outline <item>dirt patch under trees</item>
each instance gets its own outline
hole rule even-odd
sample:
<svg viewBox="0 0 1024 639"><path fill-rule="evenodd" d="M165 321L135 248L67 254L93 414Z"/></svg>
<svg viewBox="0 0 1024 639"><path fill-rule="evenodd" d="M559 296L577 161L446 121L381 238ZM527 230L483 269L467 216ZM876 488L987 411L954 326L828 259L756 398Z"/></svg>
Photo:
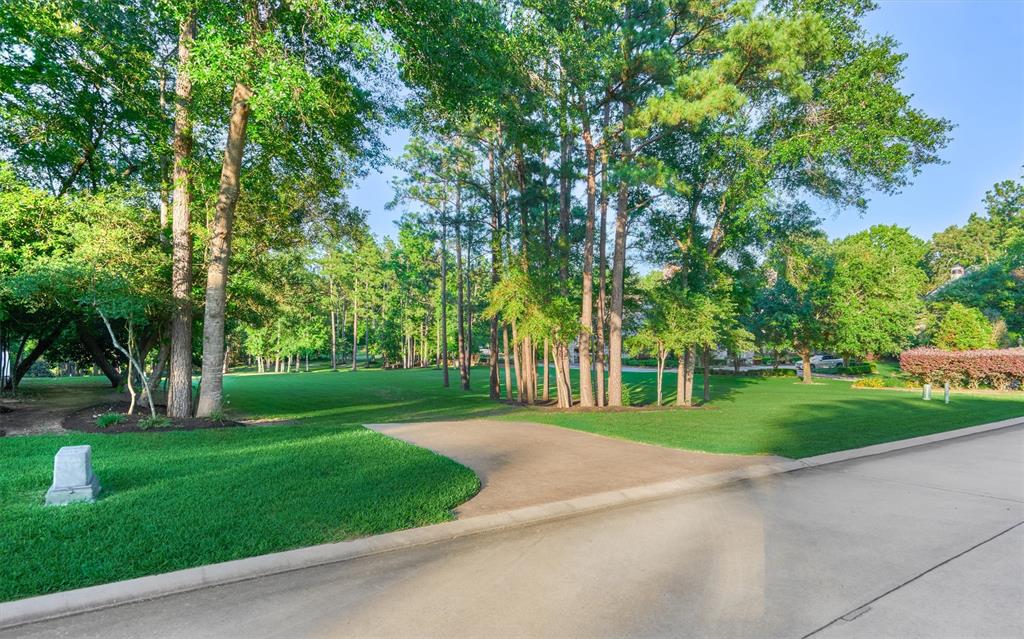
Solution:
<svg viewBox="0 0 1024 639"><path fill-rule="evenodd" d="M82 432L112 434L131 432L165 432L175 430L193 430L215 428L245 427L246 423L230 420L214 420L203 418L187 418L167 419L162 426L145 429L139 427L139 422L149 416L148 407L136 407L134 415L126 415L130 403L122 401L116 401L96 405L77 410L64 418L61 425L64 429ZM97 417L107 413L116 413L122 416L121 421L103 427L97 426ZM158 416L163 417L166 406L156 405Z"/></svg>

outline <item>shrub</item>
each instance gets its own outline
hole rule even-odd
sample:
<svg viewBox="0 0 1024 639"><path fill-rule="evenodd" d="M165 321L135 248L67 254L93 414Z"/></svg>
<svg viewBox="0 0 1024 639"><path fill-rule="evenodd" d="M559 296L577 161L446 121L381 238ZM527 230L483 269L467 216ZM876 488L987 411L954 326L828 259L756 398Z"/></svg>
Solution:
<svg viewBox="0 0 1024 639"><path fill-rule="evenodd" d="M856 388L906 388L910 389L919 388L920 385L912 379L906 379L898 377L865 377L855 381L852 386Z"/></svg>
<svg viewBox="0 0 1024 639"><path fill-rule="evenodd" d="M993 350L947 351L931 348L918 348L903 352L900 357L900 366L903 371L919 378L927 383L945 383L972 388L987 386L1001 390L1024 387L1024 348Z"/></svg>
<svg viewBox="0 0 1024 639"><path fill-rule="evenodd" d="M25 375L28 377L52 378L54 375L50 365L45 359L40 359L34 362Z"/></svg>
<svg viewBox="0 0 1024 639"><path fill-rule="evenodd" d="M142 430L147 430L151 428L164 428L171 427L173 424L171 420L165 416L159 415L141 418L138 423L138 427Z"/></svg>
<svg viewBox="0 0 1024 639"><path fill-rule="evenodd" d="M880 377L868 377L856 380L853 384L853 387L860 388L883 388L887 386L884 379Z"/></svg>
<svg viewBox="0 0 1024 639"><path fill-rule="evenodd" d="M741 376L752 377L787 377L796 376L796 370L789 368L782 368L778 369L756 369L744 371L740 373Z"/></svg>
<svg viewBox="0 0 1024 639"><path fill-rule="evenodd" d="M838 367L836 371L840 374L849 375L863 375L872 374L877 371L877 366L872 363L861 363Z"/></svg>
<svg viewBox="0 0 1024 639"><path fill-rule="evenodd" d="M947 310L938 327L934 336L934 342L937 347L948 350L990 349L996 347L992 325L980 310L967 307L959 303L953 303Z"/></svg>
<svg viewBox="0 0 1024 639"><path fill-rule="evenodd" d="M97 428L103 428L120 423L125 420L125 415L113 412L107 412L96 417L95 421Z"/></svg>
<svg viewBox="0 0 1024 639"><path fill-rule="evenodd" d="M623 358L623 365L626 366L657 368L657 359L653 358ZM678 359L673 357L667 357L665 365L667 369L678 367Z"/></svg>

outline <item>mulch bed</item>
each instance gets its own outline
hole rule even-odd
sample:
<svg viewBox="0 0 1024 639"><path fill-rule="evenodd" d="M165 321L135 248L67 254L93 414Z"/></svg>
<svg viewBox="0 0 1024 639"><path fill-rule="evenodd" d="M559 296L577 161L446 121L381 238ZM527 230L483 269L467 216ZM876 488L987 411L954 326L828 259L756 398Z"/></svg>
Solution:
<svg viewBox="0 0 1024 639"><path fill-rule="evenodd" d="M166 432L174 430L192 430L216 428L244 427L248 424L231 420L215 421L203 418L184 418L172 419L169 427L155 427L144 430L138 427L138 421L149 416L149 405L136 405L134 415L126 415L130 402L108 402L79 410L65 417L61 424L64 429L92 433L114 434L129 432ZM109 412L119 413L125 416L121 422L101 428L97 426L96 420L98 416ZM166 406L156 405L157 415L164 415Z"/></svg>

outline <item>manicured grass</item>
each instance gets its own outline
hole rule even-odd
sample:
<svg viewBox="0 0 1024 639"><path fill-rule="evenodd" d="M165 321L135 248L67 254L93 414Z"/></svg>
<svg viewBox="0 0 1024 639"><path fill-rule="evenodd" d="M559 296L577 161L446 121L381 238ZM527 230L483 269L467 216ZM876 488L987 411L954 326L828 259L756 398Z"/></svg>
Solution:
<svg viewBox="0 0 1024 639"><path fill-rule="evenodd" d="M487 399L487 369L472 370L473 390L467 393L458 389L459 379L457 369L450 370L450 388L441 386L441 372L433 369L396 370L362 369L355 373L347 370L283 374L254 374L232 375L225 378L226 409L229 414L237 413L265 419L302 419L302 424L359 424L402 421L427 421L437 419L455 419L487 415L505 408Z"/></svg>
<svg viewBox="0 0 1024 639"><path fill-rule="evenodd" d="M799 458L944 431L1024 415L1024 393L997 395L974 395L955 392L949 406L940 401L924 402L917 393L853 388L850 382L820 379L808 386L791 377L761 379L724 376L712 376L712 401L708 406L689 409L632 409L610 414L598 411L519 410L503 418L533 421L664 446L717 453L770 454ZM656 377L650 373L624 373L624 398L629 405L653 402ZM666 374L667 402L674 402L675 374ZM698 375L693 396L700 397L702 380Z"/></svg>
<svg viewBox="0 0 1024 639"><path fill-rule="evenodd" d="M889 377L898 375L901 373L898 361L886 360L875 362L876 366L876 374Z"/></svg>
<svg viewBox="0 0 1024 639"><path fill-rule="evenodd" d="M114 435L75 434L1 438L0 448L0 601L13 599L443 521L451 518L450 510L474 495L480 483L470 470L446 458L361 428L361 422L484 414L495 409L484 394L473 399L456 390L435 388L436 371L395 372L363 371L352 373L229 376L225 385L232 404L243 404L248 416L300 419L299 425ZM51 507L42 506L51 477L53 456L62 445L91 444L95 469L104 489L98 503ZM27 385L43 400L64 383L85 387L89 380L31 380ZM91 380L101 390L103 381Z"/></svg>
<svg viewBox="0 0 1024 639"><path fill-rule="evenodd" d="M488 417L540 422L666 446L722 453L774 454L800 457L936 432L1024 414L1024 395L982 396L955 393L953 403L924 402L914 393L852 389L849 382L828 380L806 387L791 377L771 379L712 377L713 401L709 407L694 409L630 409L614 412L568 412L545 408L516 409L488 400L486 369L475 369L472 392L459 391L457 371L452 371L450 389L442 387L436 370L333 372L229 375L225 381L228 416L286 420L275 426L198 431L110 435L75 434L0 438L0 601L448 520L451 509L474 494L480 484L471 471L447 459L363 429L364 423ZM95 469L105 490L96 504L49 508L42 505L57 448L72 444L92 444ZM67 385L87 390L92 383L103 394L103 379L30 380L25 385L44 401ZM653 373L625 373L625 400L634 405L654 400ZM667 400L672 402L675 376L666 374ZM702 380L698 375L694 394L699 396Z"/></svg>

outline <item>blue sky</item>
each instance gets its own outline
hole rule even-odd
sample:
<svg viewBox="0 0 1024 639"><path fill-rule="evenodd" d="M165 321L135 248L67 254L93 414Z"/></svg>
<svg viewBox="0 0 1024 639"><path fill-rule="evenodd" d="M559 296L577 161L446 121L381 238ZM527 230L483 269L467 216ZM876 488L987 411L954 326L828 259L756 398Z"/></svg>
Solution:
<svg viewBox="0 0 1024 639"><path fill-rule="evenodd" d="M931 115L948 119L956 125L949 146L941 153L947 164L927 167L912 184L897 195L874 194L865 214L823 208L824 227L831 237L847 235L875 224L900 224L924 239L952 224L962 223L972 211L979 210L983 195L996 181L1020 177L1024 160L1024 0L882 0L878 9L867 17L864 25L873 33L892 35L901 43L901 50L908 54L902 88L915 96L913 103ZM384 208L392 196L390 181L395 172L389 166L360 180L349 192L352 203L370 212L369 222L375 235L393 235L397 212ZM399 129L383 137L393 158L400 154L408 133Z"/></svg>

